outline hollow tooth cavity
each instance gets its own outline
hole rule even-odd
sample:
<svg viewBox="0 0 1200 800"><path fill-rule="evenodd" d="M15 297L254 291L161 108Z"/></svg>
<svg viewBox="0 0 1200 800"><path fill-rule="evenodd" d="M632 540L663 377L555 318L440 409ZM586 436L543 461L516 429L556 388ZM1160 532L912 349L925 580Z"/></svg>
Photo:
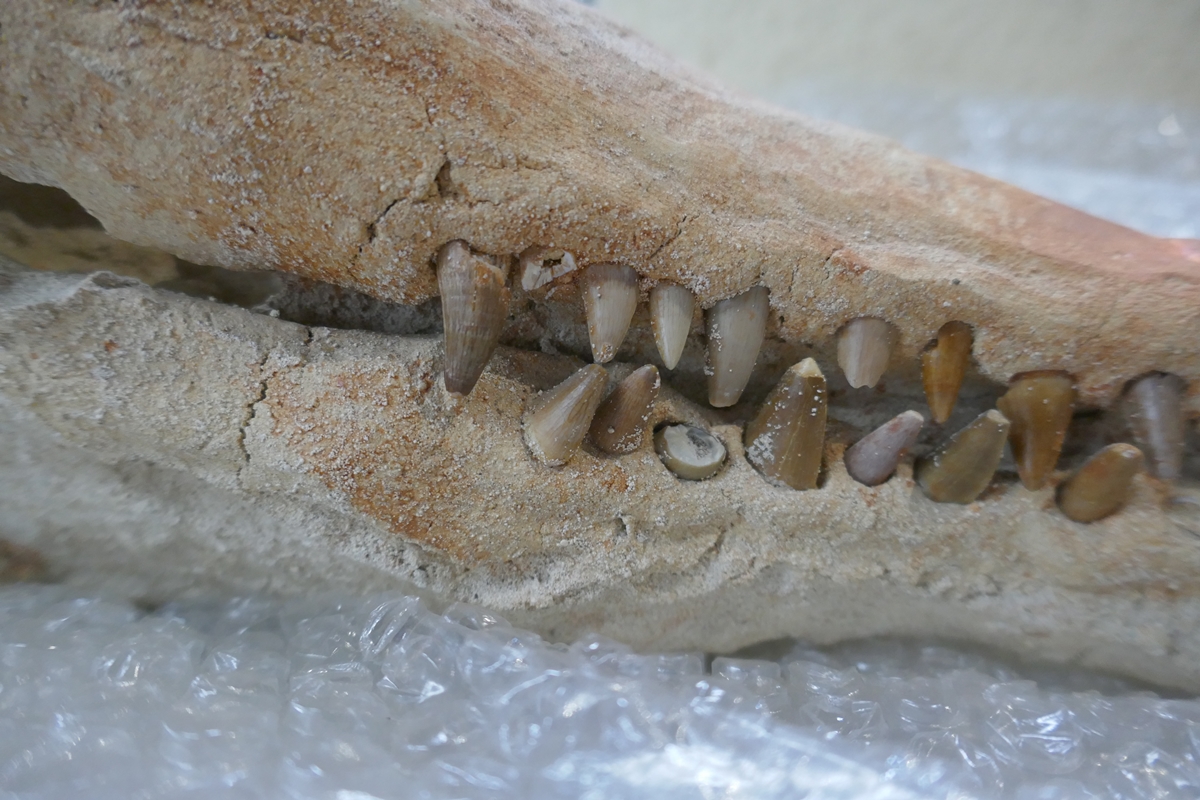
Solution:
<svg viewBox="0 0 1200 800"><path fill-rule="evenodd" d="M918 483L927 496L937 502L966 504L974 501L988 486L1000 461L1010 426L1009 420L997 410L990 410L983 413L944 444L929 457L919 461L916 466L915 475Z"/></svg>
<svg viewBox="0 0 1200 800"><path fill-rule="evenodd" d="M839 331L837 349L838 361L851 387L872 387L876 385L888 366L895 337L895 330L892 325L881 319L866 317L852 320Z"/></svg>
<svg viewBox="0 0 1200 800"><path fill-rule="evenodd" d="M1011 381L1008 391L997 402L997 407L1011 422L1009 440L1023 486L1031 490L1041 489L1046 483L1058 460L1071 419L1074 406L1075 392L1073 381L1064 371L1040 371L1017 376Z"/></svg>
<svg viewBox="0 0 1200 800"><path fill-rule="evenodd" d="M1184 381L1177 376L1167 373L1152 373L1136 380L1129 386L1123 399L1124 410L1135 442L1145 455L1148 472L1164 480L1177 480L1181 474L1184 446L1184 419L1182 405Z"/></svg>
<svg viewBox="0 0 1200 800"><path fill-rule="evenodd" d="M579 446L603 397L607 382L607 374L603 367L591 363L549 391L542 406L527 418L525 426L526 442L536 458L552 466L565 463Z"/></svg>
<svg viewBox="0 0 1200 800"><path fill-rule="evenodd" d="M631 268L615 264L596 264L586 270L586 280L585 303L592 354L596 363L604 363L612 360L625 337L637 305L638 296L636 272Z"/></svg>
<svg viewBox="0 0 1200 800"><path fill-rule="evenodd" d="M600 450L611 454L625 454L633 451L642 443L644 431L660 387L660 378L657 368L652 365L646 365L635 371L618 384L611 395L600 405L591 424L590 439Z"/></svg>
<svg viewBox="0 0 1200 800"><path fill-rule="evenodd" d="M664 465L679 478L696 481L708 479L719 471L726 457L726 448L719 439L704 429L684 424L667 425L657 431L654 438L656 451Z"/></svg>
<svg viewBox="0 0 1200 800"><path fill-rule="evenodd" d="M756 469L773 483L801 490L817 487L822 458L827 412L826 381L815 361L809 358L788 369L755 418L746 428L745 439L747 458Z"/></svg>
<svg viewBox="0 0 1200 800"><path fill-rule="evenodd" d="M470 393L487 364L497 344L507 316L510 296L505 273L489 259L473 254L466 243L456 239L440 248L437 258L437 275L442 306L445 343L444 383L449 391L464 395Z"/></svg>
<svg viewBox="0 0 1200 800"><path fill-rule="evenodd" d="M758 286L732 298L718 302L706 315L708 343L708 392L710 404L715 407L728 407L736 404L749 380L765 336L768 309L769 292L766 287Z"/></svg>
<svg viewBox="0 0 1200 800"><path fill-rule="evenodd" d="M695 303L695 297L691 291L684 287L667 283L660 283L651 291L650 298L651 321L656 344L666 369L674 369L684 349L691 326Z"/></svg>
<svg viewBox="0 0 1200 800"><path fill-rule="evenodd" d="M956 404L969 361L973 342L973 333L970 326L960 321L951 321L943 325L938 331L935 345L921 354L922 381L932 418L937 424L943 424L948 420Z"/></svg>
<svg viewBox="0 0 1200 800"><path fill-rule="evenodd" d="M868 434L847 450L844 459L849 474L857 481L869 487L883 483L893 474L900 459L915 443L925 422L924 417L915 411L909 409Z"/></svg>
<svg viewBox="0 0 1200 800"><path fill-rule="evenodd" d="M1118 443L1104 448L1090 458L1086 463L1059 486L1056 499L1059 508L1067 517L1077 522L1088 523L1104 518L1121 509L1132 496L1134 477L1144 466L1144 456L1138 448L1128 444Z"/></svg>

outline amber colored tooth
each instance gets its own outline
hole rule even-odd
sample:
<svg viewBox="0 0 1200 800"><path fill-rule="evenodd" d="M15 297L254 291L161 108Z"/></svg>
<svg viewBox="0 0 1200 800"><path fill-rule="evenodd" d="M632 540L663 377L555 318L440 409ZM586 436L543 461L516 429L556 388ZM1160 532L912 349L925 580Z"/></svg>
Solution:
<svg viewBox="0 0 1200 800"><path fill-rule="evenodd" d="M996 410L989 410L978 417L927 458L921 460L917 463L915 472L916 480L928 497L938 502L967 504L973 502L988 486L1000 461L1010 426L1009 420Z"/></svg>
<svg viewBox="0 0 1200 800"><path fill-rule="evenodd" d="M592 354L596 363L604 363L612 360L625 337L637 305L638 296L637 283L637 273L631 268L615 264L596 264L586 270L585 303Z"/></svg>
<svg viewBox="0 0 1200 800"><path fill-rule="evenodd" d="M1039 490L1044 486L1057 463L1073 412L1075 392L1071 376L1059 371L1039 371L1022 374L1013 378L1007 392L997 402L997 407L1011 422L1009 440L1020 478L1025 487L1031 490Z"/></svg>
<svg viewBox="0 0 1200 800"><path fill-rule="evenodd" d="M656 344L666 369L674 369L678 362L687 340L690 331L695 302L695 298L692 292L686 288L674 284L660 283L651 290L650 299L651 321Z"/></svg>
<svg viewBox="0 0 1200 800"><path fill-rule="evenodd" d="M726 448L720 440L704 429L684 424L663 426L655 435L655 448L665 466L678 477L688 480L701 481L713 476L719 471L726 457Z"/></svg>
<svg viewBox="0 0 1200 800"><path fill-rule="evenodd" d="M758 286L732 298L720 301L707 312L708 364L709 373L708 386L709 403L715 407L728 407L736 404L748 382L765 336L768 308L769 290L765 287Z"/></svg>
<svg viewBox="0 0 1200 800"><path fill-rule="evenodd" d="M899 415L865 436L846 451L844 459L848 473L857 481L868 486L874 486L884 482L892 475L901 457L916 442L925 421L920 413L910 410Z"/></svg>
<svg viewBox="0 0 1200 800"><path fill-rule="evenodd" d="M466 243L456 240L448 243L440 249L437 258L437 275L442 306L445 343L444 383L449 391L464 395L469 394L488 362L497 344L507 316L510 294L505 284L506 274L488 259L474 255Z"/></svg>
<svg viewBox="0 0 1200 800"><path fill-rule="evenodd" d="M923 384L932 419L939 424L945 423L949 418L956 404L970 357L973 341L973 333L970 326L960 321L952 321L944 324L937 333L936 345L921 354Z"/></svg>
<svg viewBox="0 0 1200 800"><path fill-rule="evenodd" d="M565 463L580 444L604 395L608 376L602 366L592 364L584 367L550 391L541 407L527 418L525 428L526 440L535 457L551 466Z"/></svg>
<svg viewBox="0 0 1200 800"><path fill-rule="evenodd" d="M1180 476L1184 446L1184 419L1182 405L1184 381L1177 376L1167 373L1152 373L1138 379L1129 386L1124 397L1124 408L1135 442L1145 454L1148 471L1153 475L1164 480L1175 480Z"/></svg>
<svg viewBox="0 0 1200 800"><path fill-rule="evenodd" d="M895 337L895 330L892 325L881 319L865 317L850 321L839 331L837 349L838 361L850 386L855 388L874 387L888 366Z"/></svg>
<svg viewBox="0 0 1200 800"><path fill-rule="evenodd" d="M748 460L766 477L774 483L787 485L795 489L811 489L817 486L821 464L826 423L827 405L826 381L815 361L808 358L789 369L769 396L758 414L746 429L744 441Z"/></svg>
<svg viewBox="0 0 1200 800"><path fill-rule="evenodd" d="M632 373L619 383L610 396L600 405L591 424L590 435L592 442L600 449L611 454L622 454L632 452L641 444L646 424L660 387L660 379L657 367L647 364Z"/></svg>
<svg viewBox="0 0 1200 800"><path fill-rule="evenodd" d="M1057 504L1066 516L1077 522L1093 522L1115 513L1127 503L1132 493L1134 476L1143 468L1144 460L1142 452L1132 445L1121 443L1107 446L1092 457L1058 487Z"/></svg>

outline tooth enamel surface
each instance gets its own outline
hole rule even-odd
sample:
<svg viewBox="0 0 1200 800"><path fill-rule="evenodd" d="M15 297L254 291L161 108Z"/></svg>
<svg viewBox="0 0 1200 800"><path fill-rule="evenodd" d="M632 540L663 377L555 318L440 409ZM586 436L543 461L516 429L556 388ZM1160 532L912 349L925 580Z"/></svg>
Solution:
<svg viewBox="0 0 1200 800"><path fill-rule="evenodd" d="M584 367L547 393L540 407L528 417L525 427L526 441L536 458L552 467L566 462L579 446L591 423L597 408L602 400L608 377L604 368L595 363Z"/></svg>
<svg viewBox="0 0 1200 800"><path fill-rule="evenodd" d="M666 425L656 432L654 439L656 451L665 466L679 478L695 481L707 480L719 471L726 457L726 448L720 440L704 429L686 424Z"/></svg>
<svg viewBox="0 0 1200 800"><path fill-rule="evenodd" d="M968 324L958 321L951 321L943 325L938 332L935 345L921 354L923 385L933 421L941 425L948 420L955 406L969 362L973 340L973 332Z"/></svg>
<svg viewBox="0 0 1200 800"><path fill-rule="evenodd" d="M684 287L668 283L660 283L653 288L650 295L650 305L652 326L656 345L666 369L674 369L684 349L691 326L695 303L695 297L691 291Z"/></svg>
<svg viewBox="0 0 1200 800"><path fill-rule="evenodd" d="M847 449L844 459L848 473L857 481L868 486L874 486L884 482L891 476L904 453L915 444L925 421L920 413L911 410L902 413L878 428Z"/></svg>
<svg viewBox="0 0 1200 800"><path fill-rule="evenodd" d="M1120 443L1107 446L1097 453L1059 486L1056 499L1059 508L1067 517L1078 522L1088 523L1104 518L1120 510L1128 501L1132 494L1134 477L1142 470L1144 463L1143 453L1137 448L1129 444Z"/></svg>
<svg viewBox="0 0 1200 800"><path fill-rule="evenodd" d="M444 383L449 391L464 395L470 393L487 364L497 344L507 316L510 294L505 282L507 275L490 260L474 255L464 241L452 241L442 247L437 256L437 274L442 307L445 348Z"/></svg>
<svg viewBox="0 0 1200 800"><path fill-rule="evenodd" d="M1022 483L1027 489L1036 490L1044 486L1057 463L1073 412L1075 392L1072 379L1066 373L1045 371L1018 376L1011 382L1007 393L997 401L997 407L1011 422L1009 440Z"/></svg>
<svg viewBox="0 0 1200 800"><path fill-rule="evenodd" d="M770 481L800 490L813 489L818 483L823 451L827 410L827 392L825 379L814 360L809 358L789 369L769 396L756 417L746 428L745 439L747 459Z"/></svg>
<svg viewBox="0 0 1200 800"><path fill-rule="evenodd" d="M632 452L641 444L648 419L660 387L660 379L657 367L647 364L635 371L619 383L610 396L601 404L594 417L590 431L591 440L600 449L611 454L623 454Z"/></svg>
<svg viewBox="0 0 1200 800"><path fill-rule="evenodd" d="M612 360L625 337L637 305L638 296L636 271L628 267L614 264L598 264L587 268L586 275L585 301L592 354L596 363L604 363Z"/></svg>
<svg viewBox="0 0 1200 800"><path fill-rule="evenodd" d="M1001 458L1011 423L998 410L989 410L978 417L928 457L917 462L915 473L916 480L926 495L937 502L965 504L973 502L989 485Z"/></svg>
<svg viewBox="0 0 1200 800"><path fill-rule="evenodd" d="M855 388L875 386L888 366L895 337L895 330L888 322L876 318L858 318L850 322L839 331L837 350L839 363L850 386Z"/></svg>
<svg viewBox="0 0 1200 800"><path fill-rule="evenodd" d="M736 404L749 380L764 339L769 305L769 291L760 285L734 297L718 302L706 315L708 346L708 389L709 403L715 407L728 407Z"/></svg>
<svg viewBox="0 0 1200 800"><path fill-rule="evenodd" d="M1183 381L1178 376L1162 373L1154 373L1138 379L1128 388L1123 399L1124 411L1135 442L1145 454L1147 469L1153 475L1164 480L1177 480L1181 473L1185 434L1182 404Z"/></svg>

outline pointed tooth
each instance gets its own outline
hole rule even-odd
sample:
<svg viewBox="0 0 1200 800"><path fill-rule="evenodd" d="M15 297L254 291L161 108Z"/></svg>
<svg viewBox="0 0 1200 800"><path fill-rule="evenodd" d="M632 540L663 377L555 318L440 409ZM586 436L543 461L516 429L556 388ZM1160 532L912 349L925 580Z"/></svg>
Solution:
<svg viewBox="0 0 1200 800"><path fill-rule="evenodd" d="M937 502L968 504L974 501L989 485L1001 458L1010 427L1010 421L997 410L989 410L978 417L928 457L917 462L915 473L917 481L927 496Z"/></svg>
<svg viewBox="0 0 1200 800"><path fill-rule="evenodd" d="M758 286L734 297L719 302L707 312L708 362L709 373L708 386L709 403L715 407L728 407L736 404L748 382L764 339L767 319L769 292L767 288Z"/></svg>
<svg viewBox="0 0 1200 800"><path fill-rule="evenodd" d="M442 306L445 343L444 383L449 391L464 395L469 394L488 362L497 344L507 316L510 296L505 273L488 259L473 254L463 241L452 241L441 247L437 257L437 275Z"/></svg>
<svg viewBox="0 0 1200 800"><path fill-rule="evenodd" d="M551 466L565 463L579 446L603 397L608 375L602 366L592 364L586 366L548 392L544 402L537 411L528 416L525 427L526 440L535 457Z"/></svg>
<svg viewBox="0 0 1200 800"><path fill-rule="evenodd" d="M625 337L637 305L638 295L636 272L631 268L615 264L597 264L587 268L585 302L592 353L595 363L604 363L612 360Z"/></svg>
<svg viewBox="0 0 1200 800"><path fill-rule="evenodd" d="M656 344L666 369L674 369L680 358L690 332L695 302L694 294L685 287L667 283L660 283L651 291L650 298L651 321Z"/></svg>
<svg viewBox="0 0 1200 800"><path fill-rule="evenodd" d="M1057 503L1061 511L1072 520L1085 523L1092 522L1113 514L1125 505L1132 494L1134 476L1143 469L1144 457L1140 449L1128 444L1120 443L1106 447L1094 455L1079 469L1060 485L1057 494Z"/></svg>
<svg viewBox="0 0 1200 800"><path fill-rule="evenodd" d="M949 418L956 404L966 370L969 362L973 341L973 333L970 326L960 321L952 321L944 324L937 333L936 345L921 354L923 384L933 420L939 424L945 423Z"/></svg>
<svg viewBox="0 0 1200 800"><path fill-rule="evenodd" d="M1145 454L1148 472L1162 480L1176 480L1181 474L1184 444L1184 420L1182 406L1184 381L1177 376L1167 373L1153 373L1135 380L1126 391L1123 405L1135 442Z"/></svg>
<svg viewBox="0 0 1200 800"><path fill-rule="evenodd" d="M726 457L726 448L718 438L704 429L684 424L663 426L655 435L655 449L665 466L678 477L688 480L701 481L713 476L719 471Z"/></svg>
<svg viewBox="0 0 1200 800"><path fill-rule="evenodd" d="M1057 371L1041 371L1028 373L1014 377L1007 392L997 402L997 407L1011 422L1009 438L1019 475L1024 486L1031 490L1041 489L1046 483L1058 460L1073 412L1075 393L1073 382L1068 373Z"/></svg>
<svg viewBox="0 0 1200 800"><path fill-rule="evenodd" d="M837 349L838 361L851 387L874 387L888 366L895 337L895 331L892 325L881 319L865 317L855 319L846 324L839 332Z"/></svg>
<svg viewBox="0 0 1200 800"><path fill-rule="evenodd" d="M868 486L880 485L891 476L904 453L915 444L925 421L920 413L910 410L897 416L865 436L846 451L844 458L848 473L857 481Z"/></svg>
<svg viewBox="0 0 1200 800"><path fill-rule="evenodd" d="M746 428L745 443L748 460L766 477L774 483L786 485L796 489L811 489L817 486L821 465L825 432L827 407L826 381L815 361L808 358L789 369L769 396L756 417Z"/></svg>
<svg viewBox="0 0 1200 800"><path fill-rule="evenodd" d="M622 454L633 452L642 442L643 434L660 387L660 378L657 368L652 365L646 365L633 372L622 381L597 410L590 429L591 440L599 449L611 454Z"/></svg>

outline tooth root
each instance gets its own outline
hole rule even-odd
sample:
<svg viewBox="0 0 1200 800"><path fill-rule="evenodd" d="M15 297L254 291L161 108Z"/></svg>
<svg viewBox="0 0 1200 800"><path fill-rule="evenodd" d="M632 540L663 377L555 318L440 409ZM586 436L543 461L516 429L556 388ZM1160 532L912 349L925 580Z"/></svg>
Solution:
<svg viewBox="0 0 1200 800"><path fill-rule="evenodd" d="M701 481L711 477L719 471L726 457L726 448L720 440L704 429L683 424L663 426L655 435L655 449L665 466L678 477L688 480Z"/></svg>
<svg viewBox="0 0 1200 800"><path fill-rule="evenodd" d="M1090 458L1083 466L1060 485L1057 495L1057 503L1061 511L1072 520L1085 523L1099 520L1120 510L1128 501L1132 493L1134 476L1143 468L1144 460L1142 452L1134 446L1124 443L1109 445Z"/></svg>
<svg viewBox="0 0 1200 800"><path fill-rule="evenodd" d="M852 320L839 331L837 349L838 361L851 387L874 387L888 366L895 337L894 327L882 319L865 317Z"/></svg>
<svg viewBox="0 0 1200 800"><path fill-rule="evenodd" d="M603 397L607 382L607 374L603 367L593 364L584 367L550 391L539 409L528 417L525 426L526 441L536 458L550 465L558 465L566 462L579 446Z"/></svg>
<svg viewBox="0 0 1200 800"><path fill-rule="evenodd" d="M1145 454L1148 471L1162 480L1175 480L1180 476L1184 446L1184 420L1182 407L1183 379L1169 373L1154 373L1138 379L1128 387L1124 399L1124 408L1135 442Z"/></svg>
<svg viewBox="0 0 1200 800"><path fill-rule="evenodd" d="M1001 458L1011 423L998 410L989 410L977 418L927 458L918 462L915 472L916 480L928 497L937 502L968 504L974 501L990 483Z"/></svg>
<svg viewBox="0 0 1200 800"><path fill-rule="evenodd" d="M651 321L655 340L659 352L667 369L674 369L678 362L687 340L694 312L695 298L692 292L686 288L672 284L660 283L651 291L650 298Z"/></svg>
<svg viewBox="0 0 1200 800"><path fill-rule="evenodd" d="M748 460L770 481L802 490L816 488L820 472L826 424L827 402L826 381L815 361L809 358L790 368L770 395L756 417L746 428L745 443Z"/></svg>
<svg viewBox="0 0 1200 800"><path fill-rule="evenodd" d="M891 476L904 453L915 444L925 421L920 413L911 410L903 413L868 434L847 450L844 459L849 474L857 481L868 486L880 485Z"/></svg>
<svg viewBox="0 0 1200 800"><path fill-rule="evenodd" d="M637 305L638 295L636 272L631 268L615 264L597 264L587 268L585 302L592 353L595 363L604 363L612 360L625 337Z"/></svg>
<svg viewBox="0 0 1200 800"><path fill-rule="evenodd" d="M734 297L718 302L707 314L708 362L709 373L708 386L709 403L715 407L728 407L736 404L748 382L765 336L768 308L769 290L765 287L758 286Z"/></svg>
<svg viewBox="0 0 1200 800"><path fill-rule="evenodd" d="M444 383L449 391L464 395L470 393L488 362L497 344L507 316L510 296L505 273L487 259L473 254L463 241L452 241L441 247L437 257L437 275L442 306L445 343Z"/></svg>
<svg viewBox="0 0 1200 800"><path fill-rule="evenodd" d="M591 424L590 433L591 440L599 449L611 454L623 454L632 452L641 444L652 407L660 389L660 378L657 368L652 365L646 365L632 373L619 383L611 395L600 405Z"/></svg>
<svg viewBox="0 0 1200 800"><path fill-rule="evenodd" d="M949 418L956 404L970 357L973 341L973 333L970 326L960 321L950 321L938 330L936 344L921 354L923 384L933 420L939 424L945 423Z"/></svg>
<svg viewBox="0 0 1200 800"><path fill-rule="evenodd" d="M1074 406L1075 392L1072 379L1065 372L1051 371L1039 371L1017 376L1010 383L1008 391L997 402L997 407L1011 422L1009 440L1021 481L1028 490L1039 490L1045 485L1058 460L1071 418Z"/></svg>

